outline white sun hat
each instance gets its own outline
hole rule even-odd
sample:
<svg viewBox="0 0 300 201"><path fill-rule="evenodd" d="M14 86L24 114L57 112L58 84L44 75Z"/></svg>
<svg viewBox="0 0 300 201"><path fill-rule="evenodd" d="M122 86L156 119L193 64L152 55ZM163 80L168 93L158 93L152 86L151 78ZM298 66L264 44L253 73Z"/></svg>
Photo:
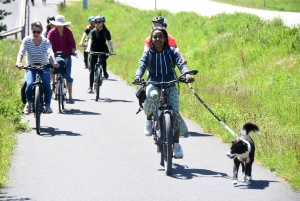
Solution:
<svg viewBox="0 0 300 201"><path fill-rule="evenodd" d="M55 21L50 21L50 23L56 26L63 26L71 24L71 22L67 22L65 21L65 17L62 15L58 15L55 17Z"/></svg>

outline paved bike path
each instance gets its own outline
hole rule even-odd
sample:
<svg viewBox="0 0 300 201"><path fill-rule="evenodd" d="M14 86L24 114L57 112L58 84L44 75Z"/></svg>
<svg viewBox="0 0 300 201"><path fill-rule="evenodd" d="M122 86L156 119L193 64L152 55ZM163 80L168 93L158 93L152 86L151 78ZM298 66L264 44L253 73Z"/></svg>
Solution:
<svg viewBox="0 0 300 201"><path fill-rule="evenodd" d="M286 12L263 10L255 9L236 6L220 3L209 0L157 0L150 1L142 0L115 0L115 2L127 5L136 8L144 10L154 10L155 8L158 10L167 10L171 12L176 13L182 11L190 12L194 12L204 16L210 16L215 15L221 13L227 13L231 14L235 12L242 12L247 13L254 14L266 20L270 20L276 17L280 17L287 26L297 26L300 22L300 12ZM263 0L260 2L263 3ZM268 4L268 1L265 2Z"/></svg>
<svg viewBox="0 0 300 201"><path fill-rule="evenodd" d="M86 93L88 85L88 71L83 68L83 57L81 53L78 58L73 58L74 96L76 104L66 105L66 114L58 114L57 102L52 100L53 114L42 114L41 119L42 133L39 137L33 128L32 132L18 134L18 144L15 150L10 173L10 181L7 188L3 189L0 200L36 200L40 201L91 200L213 200L241 200L259 200L285 200L294 201L299 200L300 195L289 188L287 184L267 170L256 164L253 167L253 183L240 183L234 188L231 183L233 161L226 157L229 147L211 135L203 133L200 127L186 118L189 130L188 135L180 139L184 152L184 158L173 161L173 171L170 177L166 176L164 170L159 164L159 157L152 139L143 135L144 114L135 115L138 106L138 102L134 95L135 88L128 85L116 75L109 71L110 78L106 80L101 88L101 102L94 102L95 95ZM40 7L36 12L40 12L40 16L57 15L50 9ZM24 120L30 120L29 125L35 128L35 122L32 114L25 116ZM115 59L111 56L108 60L109 67L109 60Z"/></svg>

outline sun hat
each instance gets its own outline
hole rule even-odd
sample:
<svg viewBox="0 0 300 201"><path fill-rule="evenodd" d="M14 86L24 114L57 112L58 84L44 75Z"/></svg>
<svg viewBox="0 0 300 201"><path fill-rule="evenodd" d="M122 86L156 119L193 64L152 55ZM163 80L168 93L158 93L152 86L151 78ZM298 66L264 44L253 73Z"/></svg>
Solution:
<svg viewBox="0 0 300 201"><path fill-rule="evenodd" d="M62 15L58 15L55 17L55 21L51 21L49 22L56 26L63 26L71 24L71 22L67 22L65 21L65 17Z"/></svg>

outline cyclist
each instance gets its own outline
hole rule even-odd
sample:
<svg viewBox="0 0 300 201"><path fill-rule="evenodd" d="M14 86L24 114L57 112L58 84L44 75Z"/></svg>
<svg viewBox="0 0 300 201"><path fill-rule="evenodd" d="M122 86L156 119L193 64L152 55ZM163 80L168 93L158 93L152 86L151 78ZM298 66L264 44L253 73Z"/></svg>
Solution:
<svg viewBox="0 0 300 201"><path fill-rule="evenodd" d="M187 72L188 69L180 55L176 49L170 48L168 40L168 34L164 27L153 27L150 37L150 48L148 52L144 52L140 60L138 69L137 69L134 80L136 82L140 82L146 70L148 70L148 76L147 80L160 82L165 81L167 82L176 79L175 72L173 68L173 63L177 65L181 73ZM172 106L174 118L174 153L176 157L181 158L183 157L183 152L181 147L179 143L179 136L184 135L187 131L187 127L184 121L179 112L179 103L178 90L174 84L169 88L167 89L169 96L169 101ZM144 103L144 111L147 117L145 128L145 136L152 136L152 115L156 115L156 105L159 105L159 98L155 98L159 93L159 87L152 85L148 85L146 89L146 99ZM191 75L186 75L186 80L193 83L194 79ZM152 58L148 65L148 59ZM155 104L154 99L156 102Z"/></svg>
<svg viewBox="0 0 300 201"><path fill-rule="evenodd" d="M72 95L72 88L73 78L71 77L71 73L72 63L71 54L75 56L77 55L76 50L76 45L72 31L66 26L72 23L71 22L67 22L65 21L65 17L61 15L57 15L55 18L55 21L49 21L56 26L55 28L50 30L47 37L50 41L51 42L54 53L62 52L62 56L64 59L66 63L66 74L64 75L66 79L67 83L67 84L69 99L67 99L67 103L71 104L75 103L74 102ZM53 73L51 77L53 81L55 80L55 76Z"/></svg>
<svg viewBox="0 0 300 201"><path fill-rule="evenodd" d="M89 36L89 32L90 34L91 30L95 28L95 21L94 23L95 18L94 16L90 16L88 19L89 24L90 23L85 29L80 42L79 41L79 45L84 47L84 50L86 50L88 42ZM85 68L88 68L88 52L84 51L84 58ZM84 40L84 44L83 42Z"/></svg>
<svg viewBox="0 0 300 201"><path fill-rule="evenodd" d="M105 23L105 17L100 15L99 15L95 17L95 27L96 28L91 31L87 49L86 48L86 52L94 51L97 52L109 52L112 54L114 54L113 44L112 44L110 31L107 28L104 23ZM94 80L94 73L95 69L94 67L97 61L97 55L91 55L91 66L88 93L92 93L93 92L92 88ZM107 79L109 76L107 72L107 64L106 59L109 57L105 55L100 55L101 57L103 67L104 77ZM106 42L107 40L109 45L109 51Z"/></svg>
<svg viewBox="0 0 300 201"><path fill-rule="evenodd" d="M32 35L28 36L24 38L20 47L19 52L17 58L16 65L20 70L23 68L22 61L24 55L27 51L27 65L38 63L42 65L46 65L49 64L48 55L54 64L53 65L56 69L60 66L55 60L50 41L48 39L41 36L42 30L43 30L41 22L33 22L31 25ZM36 70L30 69L26 71L26 78L27 86L25 90L25 94L26 96L27 102L24 109L24 114L29 114L31 111L33 101L32 98L32 91L33 83L36 77ZM50 68L45 68L41 74L42 81L44 86L45 100L45 113L52 113L53 111L50 106L51 102L50 76Z"/></svg>
<svg viewBox="0 0 300 201"><path fill-rule="evenodd" d="M167 28L167 21L164 17L160 16L155 17L152 21L153 25L154 26L161 26ZM177 48L178 53L179 52L185 63L186 65L187 63L186 59L185 61L183 55L180 53L182 52L180 52L175 39L172 35L168 34L168 36L169 46L172 47ZM145 39L144 49L145 53L150 47L150 36L149 36Z"/></svg>
<svg viewBox="0 0 300 201"><path fill-rule="evenodd" d="M55 19L55 17L53 16L48 16L47 18L46 25L47 23L46 28L46 29L43 33L43 35L46 39L47 37L47 36L50 30L55 27L50 21L54 21Z"/></svg>

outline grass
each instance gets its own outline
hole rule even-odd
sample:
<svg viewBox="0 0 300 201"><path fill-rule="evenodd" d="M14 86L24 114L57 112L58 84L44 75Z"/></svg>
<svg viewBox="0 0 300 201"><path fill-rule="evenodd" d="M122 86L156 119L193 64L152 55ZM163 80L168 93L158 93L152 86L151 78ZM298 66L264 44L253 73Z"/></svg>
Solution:
<svg viewBox="0 0 300 201"><path fill-rule="evenodd" d="M265 22L255 15L239 13L229 14L220 14L210 18L201 16L194 13L182 12L173 14L163 10L153 11L141 11L117 4L111 0L98 1L93 0L89 1L89 10L77 11L82 9L81 3L68 4L66 8L62 8L60 12L68 19L72 19L71 27L78 43L87 24L87 16L100 14L106 16L106 24L110 31L117 56L108 60L108 68L120 76L130 84L137 68L143 49L144 41L150 32L152 18L158 15L165 16L169 24L167 31L175 37L181 50L189 64L189 68L199 70L193 87L211 109L231 128L237 132L245 122L251 121L257 123L261 130L261 135L252 135L257 145L256 161L290 183L293 188L300 189L300 128L299 124L300 118L299 104L300 100L300 76L299 72L300 58L299 27L290 28L285 26L280 18ZM234 138L208 111L193 95L189 89L182 84L180 100L182 114L196 122L207 132L212 133L218 137L224 142L229 143ZM186 24L190 26L181 26Z"/></svg>
<svg viewBox="0 0 300 201"><path fill-rule="evenodd" d="M251 0L212 0L212 1L229 4L239 6L251 8L260 9L270 10L283 11L300 12L300 2L297 0Z"/></svg>
<svg viewBox="0 0 300 201"><path fill-rule="evenodd" d="M20 100L20 81L24 74L20 72L14 67L18 49L20 45L20 41L12 40L0 40L0 106L0 169L0 187L6 183L8 179L7 173L9 169L12 153L16 143L16 138L14 134L16 131L23 130L27 128L27 123L21 123L21 118L22 116L21 109L23 105Z"/></svg>

